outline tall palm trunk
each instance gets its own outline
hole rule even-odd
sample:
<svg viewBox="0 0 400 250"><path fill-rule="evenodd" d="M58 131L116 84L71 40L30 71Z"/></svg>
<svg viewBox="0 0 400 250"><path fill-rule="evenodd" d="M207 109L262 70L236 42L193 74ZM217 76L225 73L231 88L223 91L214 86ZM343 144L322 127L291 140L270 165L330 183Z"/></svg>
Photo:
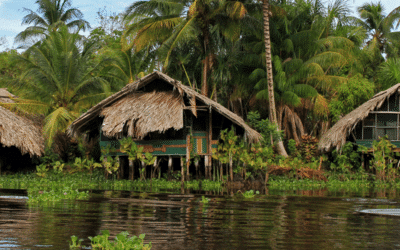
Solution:
<svg viewBox="0 0 400 250"><path fill-rule="evenodd" d="M263 0L263 7L264 29L265 52L266 54L266 66L268 86L269 104L269 118L272 123L278 125L277 121L275 101L274 95L273 74L272 69L271 46L270 41L269 18L269 0ZM289 157L284 147L282 140L277 141L277 149L279 154L285 157ZM275 127L279 130L278 126Z"/></svg>
<svg viewBox="0 0 400 250"><path fill-rule="evenodd" d="M209 39L210 39L208 30L206 25L206 27L207 28L203 29L204 39L204 47L205 57L203 63L203 72L202 79L201 94L202 94L208 97L208 74L210 67L211 54L210 54L208 50L209 48Z"/></svg>

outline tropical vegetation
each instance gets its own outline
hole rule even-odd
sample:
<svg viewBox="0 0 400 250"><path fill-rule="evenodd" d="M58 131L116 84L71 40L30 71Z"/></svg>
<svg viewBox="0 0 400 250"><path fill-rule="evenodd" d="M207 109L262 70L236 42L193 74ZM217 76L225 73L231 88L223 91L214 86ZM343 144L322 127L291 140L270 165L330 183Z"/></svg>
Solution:
<svg viewBox="0 0 400 250"><path fill-rule="evenodd" d="M0 105L26 116L36 116L42 122L47 154L56 153L58 162L38 161L37 174L45 179L48 169L61 169L66 166L75 166L78 172L86 168L91 173L97 168L104 168L106 175L113 176L119 165L115 158L106 155L105 162L91 153L90 145L71 139L65 132L70 123L96 103L119 90L127 84L156 69L165 73L218 102L246 120L250 125L265 136L261 144L249 146L236 136L234 131L224 131L214 157L218 164L213 173L214 180L234 180L235 174L245 180L261 174L265 183L271 175L279 173L298 178L304 178L311 175L323 179L322 172L331 170L345 174L357 170L349 166L359 161L356 156L345 156L340 151L327 156L320 156L316 149L317 140L341 117L370 98L376 93L394 85L400 81L400 44L399 40L400 6L387 13L380 2L365 3L357 9L357 16L352 16L347 2L338 0L325 5L319 0L305 1L205 0L133 1L123 13L110 15L103 11L98 12L100 23L86 37L80 33L90 26L79 9L73 8L71 0L37 0L38 11L29 10L22 23L31 25L15 37L17 42L25 42L29 39L36 38L23 52L10 50L0 53L0 87L6 87L18 97L14 102ZM144 181L146 165L154 165L155 159L149 154L143 154L132 142L126 141L120 151L128 153L130 160L143 162L140 176ZM373 164L380 180L389 180L392 173L381 172L395 168L395 157L388 161L375 154ZM389 147L376 144L377 152L384 152ZM348 144L347 149L353 153L362 150ZM154 170L154 177L162 178L161 173Z"/></svg>

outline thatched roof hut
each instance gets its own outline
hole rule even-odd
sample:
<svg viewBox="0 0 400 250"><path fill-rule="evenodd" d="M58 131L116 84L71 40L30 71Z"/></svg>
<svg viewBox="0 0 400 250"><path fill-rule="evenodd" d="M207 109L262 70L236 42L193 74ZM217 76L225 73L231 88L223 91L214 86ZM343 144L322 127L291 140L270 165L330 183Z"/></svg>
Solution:
<svg viewBox="0 0 400 250"><path fill-rule="evenodd" d="M102 130L103 134L109 137L120 137L124 131L130 136L134 138L141 139L149 133L154 132L162 133L171 128L178 130L184 127L183 116L183 109L190 109L195 117L197 112L196 102L204 103L207 107L200 107L203 109L211 109L216 111L240 127L245 131L244 135L250 143L260 141L261 135L246 124L243 119L218 103L200 94L188 87L160 72L156 71L134 82L127 85L120 91L112 95L99 103L83 114L71 124L68 130L69 134L75 137L87 131L93 130L94 124L102 121ZM140 91L144 88L151 89L151 84L157 84L156 88L150 92ZM160 91L167 85L174 87L172 91Z"/></svg>
<svg viewBox="0 0 400 250"><path fill-rule="evenodd" d="M14 146L20 150L21 154L29 153L30 156L41 156L44 152L44 142L40 127L33 121L25 117L20 116L5 108L0 106L0 144L4 147L10 147ZM0 103L10 103L14 102L12 98L18 98L13 95L4 88L0 88Z"/></svg>
<svg viewBox="0 0 400 250"><path fill-rule="evenodd" d="M346 141L350 136L357 140L355 130L356 127L364 128L364 124L363 121L369 116L373 114L388 115L399 115L399 99L398 95L400 92L400 83L384 91L378 93L372 98L342 118L328 131L321 137L319 144L319 150L322 152L328 152L335 148L339 150L346 142ZM368 124L372 135L372 133L380 136L377 125L376 120L375 125L371 124ZM393 125L393 129L397 129L398 125ZM391 107L389 109L389 98ZM376 136L370 139L372 141ZM398 135L394 135L396 136L398 141ZM388 132L384 131L382 132L386 133Z"/></svg>

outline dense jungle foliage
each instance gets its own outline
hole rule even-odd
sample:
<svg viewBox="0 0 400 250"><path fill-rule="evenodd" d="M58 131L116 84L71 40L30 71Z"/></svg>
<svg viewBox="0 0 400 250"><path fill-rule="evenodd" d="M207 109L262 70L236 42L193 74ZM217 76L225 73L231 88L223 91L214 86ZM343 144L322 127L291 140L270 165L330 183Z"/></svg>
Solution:
<svg viewBox="0 0 400 250"><path fill-rule="evenodd" d="M372 97L376 93L400 82L400 34L397 30L400 23L400 6L387 14L380 2L366 3L358 7L356 16L351 16L347 1L336 0L325 5L319 0L269 1L269 20L273 75L273 82L267 79L264 27L265 1L247 0L205 0L135 1L122 13L111 15L104 10L97 12L101 26L92 28L78 9L71 7L72 0L37 0L38 11L29 10L23 21L30 26L14 38L25 50L21 52L10 50L0 53L0 85L19 97L14 104L1 104L15 112L40 114L43 118L43 131L47 148L58 154L58 167L64 162L79 165L75 157L89 161L93 145L78 144L81 149L73 148L77 143L65 134L67 127L78 117L96 103L119 90L127 84L155 70L161 71L220 103L242 117L254 128L263 134L265 139L260 145L246 146L229 130L221 134L222 143L215 154L215 160L231 167L225 174L239 173L244 180L262 170L266 182L269 174L286 174L300 178L317 175L328 169L345 174L356 171L362 171L360 149L353 145L345 145L343 152L321 157L317 151L318 138L323 134L341 117ZM379 180L393 179L397 175L397 159L385 150L390 147L386 139L374 144L373 158L370 165ZM268 119L270 115L268 85L273 83L277 122L272 124ZM274 145L282 139L289 157L278 156ZM56 166L42 159L37 173ZM97 163L111 173L116 167L111 158L107 164ZM80 35L83 30L90 30L90 36ZM142 156L151 163L151 156Z"/></svg>

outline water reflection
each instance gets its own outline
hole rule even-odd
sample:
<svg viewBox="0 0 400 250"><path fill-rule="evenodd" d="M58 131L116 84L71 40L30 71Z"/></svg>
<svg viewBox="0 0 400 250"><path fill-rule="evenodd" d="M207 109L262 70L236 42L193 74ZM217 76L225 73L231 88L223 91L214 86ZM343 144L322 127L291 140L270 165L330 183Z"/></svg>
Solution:
<svg viewBox="0 0 400 250"><path fill-rule="evenodd" d="M22 191L13 194L12 190L0 190L0 249L16 248L43 249L68 249L68 240L72 234L85 239L84 244L89 245L87 237L99 234L101 230L108 229L113 236L122 231L127 231L132 235L146 234L146 241L151 241L154 249L328 249L337 248L341 249L396 248L400 245L400 218L363 215L357 212L362 209L385 208L400 208L400 203L395 199L383 199L371 194L374 198L338 197L324 190L309 192L309 196L297 196L290 191L289 194L269 192L268 196L259 196L253 199L244 199L240 194L230 195L209 192L206 196L211 199L208 204L201 203L201 194L172 194L140 193L121 191L94 191L89 201L65 202L43 208L27 207Z"/></svg>

